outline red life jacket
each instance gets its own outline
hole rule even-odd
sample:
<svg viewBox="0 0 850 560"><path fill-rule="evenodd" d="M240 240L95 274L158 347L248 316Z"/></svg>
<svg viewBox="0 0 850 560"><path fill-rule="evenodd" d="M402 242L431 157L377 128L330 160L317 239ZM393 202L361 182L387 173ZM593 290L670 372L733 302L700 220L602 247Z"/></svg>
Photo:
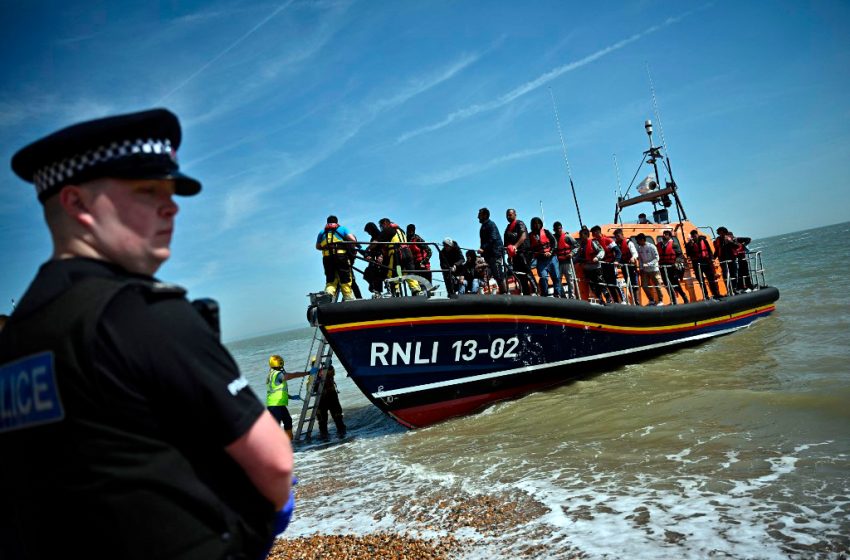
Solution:
<svg viewBox="0 0 850 560"><path fill-rule="evenodd" d="M542 228L538 234L531 234L530 236L532 250L535 256L544 256L546 252L551 252L551 248L553 239L550 239L546 234L546 230Z"/></svg>
<svg viewBox="0 0 850 560"><path fill-rule="evenodd" d="M584 251L584 262L589 264L593 264L593 258L595 258L597 252L594 248L594 240L592 237L588 237L585 244Z"/></svg>
<svg viewBox="0 0 850 560"><path fill-rule="evenodd" d="M711 255L708 243L706 239L702 237L698 237L696 243L697 253L697 257L701 260L709 260L711 257Z"/></svg>
<svg viewBox="0 0 850 560"><path fill-rule="evenodd" d="M619 242L619 246L621 251L621 263L628 263L632 261L633 256L631 251L629 247L629 240L625 236L621 242Z"/></svg>
<svg viewBox="0 0 850 560"><path fill-rule="evenodd" d="M605 252L603 259L603 261L609 263L614 262L615 258L614 252L610 247L613 242L611 238L601 235L598 240Z"/></svg>
<svg viewBox="0 0 850 560"><path fill-rule="evenodd" d="M659 263L663 265L671 265L676 263L676 254L672 238L665 246L663 242L659 242L657 246L659 254Z"/></svg>
<svg viewBox="0 0 850 560"><path fill-rule="evenodd" d="M571 246L566 243L566 232L562 232L557 238L557 246L556 253L558 257L559 261L565 261L571 258Z"/></svg>

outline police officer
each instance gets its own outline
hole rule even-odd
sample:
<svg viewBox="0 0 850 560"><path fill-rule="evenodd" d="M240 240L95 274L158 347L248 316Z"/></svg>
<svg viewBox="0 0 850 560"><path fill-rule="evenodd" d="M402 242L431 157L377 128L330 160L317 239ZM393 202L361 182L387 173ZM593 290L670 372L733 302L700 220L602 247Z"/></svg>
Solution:
<svg viewBox="0 0 850 560"><path fill-rule="evenodd" d="M264 558L275 534L285 526L287 515L278 513L291 497L292 450L288 440L253 392L213 330L187 300L183 289L152 277L169 255L177 206L172 197L198 194L201 183L179 172L176 155L182 135L177 117L164 108L85 122L60 130L20 150L12 159L12 168L23 180L34 183L53 242L53 255L41 268L0 335L0 491L0 557L5 558Z"/></svg>

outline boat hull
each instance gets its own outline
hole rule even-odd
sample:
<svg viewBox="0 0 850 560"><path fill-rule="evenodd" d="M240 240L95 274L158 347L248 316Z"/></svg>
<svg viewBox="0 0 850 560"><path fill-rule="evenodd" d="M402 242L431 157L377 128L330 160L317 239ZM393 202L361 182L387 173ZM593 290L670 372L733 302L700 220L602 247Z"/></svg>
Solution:
<svg viewBox="0 0 850 560"><path fill-rule="evenodd" d="M744 328L773 311L780 292L770 287L718 301L706 301L670 307L600 306L581 301L521 296L462 296L450 299L398 298L320 305L312 312L333 349L355 383L372 403L407 427L424 427L452 417L472 413L491 403L563 383L618 364L630 362Z"/></svg>

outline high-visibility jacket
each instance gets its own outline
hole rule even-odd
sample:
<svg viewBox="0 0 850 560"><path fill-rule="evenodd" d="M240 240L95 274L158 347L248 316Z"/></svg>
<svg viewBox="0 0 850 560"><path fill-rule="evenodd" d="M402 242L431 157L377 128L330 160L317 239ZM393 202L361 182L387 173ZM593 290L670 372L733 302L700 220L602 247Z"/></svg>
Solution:
<svg viewBox="0 0 850 560"><path fill-rule="evenodd" d="M338 233L339 224L327 224L321 234L319 243L322 249L322 255L327 256L332 253L347 253L347 246L343 244L334 245L346 240Z"/></svg>
<svg viewBox="0 0 850 560"><path fill-rule="evenodd" d="M285 378L285 372L282 370L270 369L267 379L267 389L266 406L287 406L289 396L287 382Z"/></svg>

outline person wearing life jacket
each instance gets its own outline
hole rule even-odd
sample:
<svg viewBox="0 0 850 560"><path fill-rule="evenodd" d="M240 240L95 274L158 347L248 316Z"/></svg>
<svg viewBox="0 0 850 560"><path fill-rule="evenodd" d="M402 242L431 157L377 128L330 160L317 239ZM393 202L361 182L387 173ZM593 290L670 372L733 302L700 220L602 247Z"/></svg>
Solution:
<svg viewBox="0 0 850 560"><path fill-rule="evenodd" d="M411 251L413 263L418 275L423 277L430 283L432 283L432 277L430 259L432 256L432 250L422 237L416 233L416 228L415 224L407 224L406 231L407 241L410 242L409 247Z"/></svg>
<svg viewBox="0 0 850 560"><path fill-rule="evenodd" d="M363 272L363 278L366 280L373 299L380 298L383 292L383 282L386 275L385 270L382 266L383 262L383 251L382 246L375 242L379 241L381 233L377 225L373 222L368 222L364 228L364 232L370 236L370 242L366 249L362 251L362 256L368 263Z"/></svg>
<svg viewBox="0 0 850 560"><path fill-rule="evenodd" d="M564 292L560 280L556 263L557 259L556 253L557 243L555 236L552 232L544 228L542 218L534 217L531 221L531 231L529 235L530 248L536 261L539 280L539 295L543 297L548 296L548 279L551 278L554 285L554 290L556 297L564 298Z"/></svg>
<svg viewBox="0 0 850 560"><path fill-rule="evenodd" d="M605 252L601 265L601 271L606 291L610 294L611 300L618 303L625 303L623 295L617 283L617 266L621 257L621 252L619 246L609 237L602 235L600 226L596 225L591 228L591 235L603 248Z"/></svg>
<svg viewBox="0 0 850 560"><path fill-rule="evenodd" d="M324 229L317 235L316 249L322 251L323 264L326 280L325 291L335 298L338 287L342 293L343 299L347 301L355 299L352 287L353 276L349 256L349 247L355 247L344 242L356 242L356 238L346 227L339 225L337 216L329 215Z"/></svg>
<svg viewBox="0 0 850 560"><path fill-rule="evenodd" d="M577 261L582 263L583 272L589 286L599 303L604 304L610 302L610 296L603 286L603 281L601 269L601 263L605 254L605 250L598 241L592 238L590 230L586 227L582 227L579 232L579 248L576 259Z"/></svg>
<svg viewBox="0 0 850 560"><path fill-rule="evenodd" d="M284 359L279 355L271 355L268 360L269 366L269 370L266 381L267 394L266 397L266 407L279 425L282 423L286 434L292 440L292 429L293 425L291 416L287 408L289 399L288 387L287 380L294 378L308 375L310 373L287 374L284 369Z"/></svg>
<svg viewBox="0 0 850 560"><path fill-rule="evenodd" d="M614 240L620 249L621 255L619 260L624 278L629 285L631 292L632 300L635 305L639 304L639 289L637 271L637 266L638 256L637 249L631 239L625 237L623 230L620 227L614 230Z"/></svg>
<svg viewBox="0 0 850 560"><path fill-rule="evenodd" d="M671 230L664 230L662 238L657 245L659 256L659 262L661 273L667 287L671 301L675 306L676 302L675 293L679 294L686 305L689 301L681 285L681 281L684 267L684 258L681 250L676 244Z"/></svg>
<svg viewBox="0 0 850 560"><path fill-rule="evenodd" d="M701 288L705 300L712 298L716 299L721 298L716 280L716 275L714 265L714 254L712 250L712 246L705 236L699 235L698 230L694 229L689 232L690 238L686 244L686 253L691 262ZM711 295L706 288L706 280L708 283Z"/></svg>
<svg viewBox="0 0 850 560"><path fill-rule="evenodd" d="M753 288L748 259L748 251L747 246L751 242L751 238L747 237L737 237L731 231L727 233L729 239L734 242L734 249L733 253L734 257L737 261L737 268L736 287L739 292L750 292Z"/></svg>
<svg viewBox="0 0 850 560"><path fill-rule="evenodd" d="M532 257L527 228L523 221L519 220L515 209L511 208L506 211L506 217L508 224L503 234L503 243L507 252L508 258L519 282L523 295L529 295L533 294L531 265Z"/></svg>
<svg viewBox="0 0 850 560"><path fill-rule="evenodd" d="M555 237L558 274L558 280L559 282L566 278L566 296L570 299L576 299L573 258L578 252L578 244L568 233L564 231L561 222L557 221L553 223L553 232Z"/></svg>
<svg viewBox="0 0 850 560"><path fill-rule="evenodd" d="M381 233L380 241L391 244L384 245L384 265L388 268L386 278L395 278L405 274L404 270L415 270L413 256L404 231L388 218L382 218L379 222ZM406 282L413 296L422 294L422 289L418 281L408 278ZM401 296L401 290L398 283L392 283L392 291L395 296Z"/></svg>

